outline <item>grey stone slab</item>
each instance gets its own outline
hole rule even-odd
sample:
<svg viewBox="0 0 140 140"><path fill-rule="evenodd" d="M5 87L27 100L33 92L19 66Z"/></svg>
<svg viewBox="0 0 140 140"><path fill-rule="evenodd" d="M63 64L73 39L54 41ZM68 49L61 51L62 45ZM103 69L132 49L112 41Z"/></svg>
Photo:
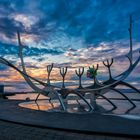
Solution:
<svg viewBox="0 0 140 140"><path fill-rule="evenodd" d="M140 118L138 119L127 118L119 116L106 114L91 113L89 114L74 114L68 113L52 112L48 112L33 110L28 109L19 107L18 104L22 101L10 100L0 100L0 119L3 120L12 122L12 126L17 125L16 127L17 135L21 135L21 131L26 134L28 135L32 134L32 136L37 137L44 137L44 135L51 137L50 139L56 139L53 136L59 137L57 138L62 140L65 135L62 136L63 133L65 133L68 139L74 137L80 136L86 134L88 140L89 137L89 139L93 138L93 135L97 137L98 138L99 134L101 139L102 139L102 135L108 136L109 135L115 135L115 136L119 135L123 135L127 137L131 137L135 136L140 137ZM14 129L8 126L5 131L3 130L0 125L0 130L2 129L5 133ZM17 123L13 125L13 122ZM12 133L13 136L16 133ZM48 131L44 132L45 129ZM28 128L26 131L26 127ZM50 132L51 130L51 134L50 136ZM103 140L105 137L103 136ZM42 130L43 132L41 135Z"/></svg>

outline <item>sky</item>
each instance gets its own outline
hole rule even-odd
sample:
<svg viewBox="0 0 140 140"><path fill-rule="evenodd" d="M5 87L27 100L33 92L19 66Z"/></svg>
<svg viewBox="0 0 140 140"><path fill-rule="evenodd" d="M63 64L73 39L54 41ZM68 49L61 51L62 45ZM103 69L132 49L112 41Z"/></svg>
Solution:
<svg viewBox="0 0 140 140"><path fill-rule="evenodd" d="M140 7L139 0L0 0L0 55L8 60L20 68L20 61L18 55L18 48L16 31L19 31L21 35L21 39L24 46L24 58L28 73L40 79L45 80L47 76L46 65L54 63L55 68L52 76L52 80L57 81L61 80L57 67L64 66L77 68L79 66L84 66L86 67L98 63L101 65L100 71L101 70L100 74L103 78L106 71L106 69L102 67L101 61L119 56L120 58L129 52L129 35L128 31L129 25L129 16L132 15L133 21L133 51L136 53L140 47ZM0 65L0 79L1 83L9 85L9 89L15 90L19 89L24 90L28 87L21 76L16 72L10 68ZM117 61L113 66L114 74L116 74L128 66L127 60L124 58ZM134 73L128 78L130 82L137 83L140 81L137 75L139 74L140 66L138 66ZM75 81L74 71L68 73L67 80ZM15 86L20 83L21 85Z"/></svg>

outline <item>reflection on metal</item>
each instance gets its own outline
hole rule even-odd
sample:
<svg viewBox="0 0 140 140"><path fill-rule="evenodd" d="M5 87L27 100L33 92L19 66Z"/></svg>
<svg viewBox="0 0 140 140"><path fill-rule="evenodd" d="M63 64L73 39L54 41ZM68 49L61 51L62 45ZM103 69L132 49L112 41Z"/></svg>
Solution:
<svg viewBox="0 0 140 140"><path fill-rule="evenodd" d="M62 80L62 88L65 88L65 77L67 73L67 67L65 68L60 68L60 73L63 79Z"/></svg>
<svg viewBox="0 0 140 140"><path fill-rule="evenodd" d="M19 106L31 109L38 110L47 110L45 111L58 110L59 108L59 103L53 103L53 105L48 103L46 100L46 102L42 100L42 101L37 102L33 101L20 103Z"/></svg>
<svg viewBox="0 0 140 140"><path fill-rule="evenodd" d="M81 80L83 79L81 79L84 72L84 67L81 68L77 69L79 70L75 70L76 75L79 77L79 89L82 88L82 84Z"/></svg>
<svg viewBox="0 0 140 140"><path fill-rule="evenodd" d="M53 64L49 65L47 67L48 76L47 81L48 86L50 83L50 75L53 68Z"/></svg>
<svg viewBox="0 0 140 140"><path fill-rule="evenodd" d="M88 111L91 112L95 110L96 110L96 100L99 96L103 98L111 104L113 108L111 109L116 109L117 107L111 100L103 95L110 91L114 91L117 93L122 95L132 106L130 110L136 107L135 103L128 97L123 93L117 89L115 88L119 85L123 85L128 87L134 90L138 93L140 94L139 90L128 83L124 82L124 81L130 74L135 68L138 64L140 60L140 56L133 62L132 41L132 20L130 16L130 26L129 30L130 38L130 50L128 54L125 55L128 59L130 63L129 68L120 74L116 75L118 76L113 77L111 72L111 68L114 62L114 59L103 61L104 66L107 67L109 75L109 79L108 80L103 82L99 82L97 78L97 74L93 75L92 79L93 77L94 83L93 84L86 87L82 87L82 76L84 73L84 67L82 67L77 70L75 70L76 75L79 77L79 87L74 89L66 88L65 85L65 77L67 73L68 68L60 68L60 73L62 77L62 87L53 86L50 81L50 77L52 70L54 66L53 64L47 66L47 72L48 74L47 83L41 81L31 76L27 73L23 58L23 50L24 48L21 42L20 38L20 34L18 31L17 34L19 46L19 55L21 62L22 70L21 70L4 58L0 57L0 63L4 64L11 67L20 73L24 78L30 86L35 91L39 93L35 101L37 101L40 95L41 94L42 94L49 97L50 99L49 98L50 104L54 98L58 100L63 111L67 111L68 109L68 95L71 94L75 94L78 98L78 99L74 99L79 103L76 105L80 105L80 104L79 100L81 100L89 107ZM93 68L95 71L95 73L97 73L98 69L99 69L99 65L97 63L97 67L93 66ZM34 83L32 82L34 81L43 86L45 88L41 88ZM87 99L85 95L87 94L87 93L91 95L90 98Z"/></svg>
<svg viewBox="0 0 140 140"><path fill-rule="evenodd" d="M108 68L109 74L109 78L112 79L111 68L112 65L114 61L112 57L110 64L108 59L107 58L107 62L106 64L104 60L103 62L104 66Z"/></svg>

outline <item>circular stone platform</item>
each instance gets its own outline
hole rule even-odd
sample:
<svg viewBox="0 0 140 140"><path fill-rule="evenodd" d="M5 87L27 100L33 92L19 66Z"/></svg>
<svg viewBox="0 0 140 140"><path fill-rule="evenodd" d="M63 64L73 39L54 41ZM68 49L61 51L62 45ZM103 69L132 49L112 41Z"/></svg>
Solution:
<svg viewBox="0 0 140 140"><path fill-rule="evenodd" d="M15 122L13 123L29 126L41 128L53 129L58 130L70 132L94 135L96 134L105 135L121 136L130 137L140 137L140 118L139 116L131 115L114 115L94 113L82 114L76 114L61 112L49 112L33 110L19 107L19 103L23 102L24 101L12 100L0 100L0 119L4 121Z"/></svg>
<svg viewBox="0 0 140 140"><path fill-rule="evenodd" d="M20 107L36 110L38 110L50 112L65 112L62 109L60 104L59 101L56 100L55 102L53 101L52 103L52 100L50 104L49 101L44 99L44 100L33 101L23 102L19 104ZM83 113L81 114L86 113L90 113L89 111L89 107L85 104L79 104L75 102L77 101L71 101L70 103L66 105L67 107L67 113L81 113L79 114Z"/></svg>

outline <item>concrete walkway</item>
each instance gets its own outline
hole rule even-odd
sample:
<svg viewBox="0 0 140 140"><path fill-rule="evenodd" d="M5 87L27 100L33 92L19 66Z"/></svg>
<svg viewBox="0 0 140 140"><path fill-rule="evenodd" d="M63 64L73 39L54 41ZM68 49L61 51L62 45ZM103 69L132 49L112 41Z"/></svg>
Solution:
<svg viewBox="0 0 140 140"><path fill-rule="evenodd" d="M103 140L109 138L115 140L128 138L126 139L135 139L136 137L140 137L140 117L138 117L134 119L132 117L126 118L122 116L107 115L95 114L96 113L88 114L76 114L52 112L48 112L32 110L19 107L18 104L22 101L10 100L2 100L1 98L0 103L0 113L0 139L41 139L53 140L56 139L65 140L69 139L84 140L98 139Z"/></svg>
<svg viewBox="0 0 140 140"><path fill-rule="evenodd" d="M105 135L94 134L94 133L90 135L89 134L75 133L64 131L53 130L45 128L44 129L42 128L34 127L23 125L12 123L10 122L0 121L0 140L139 140L139 138L129 137L126 138L126 137L115 136Z"/></svg>

